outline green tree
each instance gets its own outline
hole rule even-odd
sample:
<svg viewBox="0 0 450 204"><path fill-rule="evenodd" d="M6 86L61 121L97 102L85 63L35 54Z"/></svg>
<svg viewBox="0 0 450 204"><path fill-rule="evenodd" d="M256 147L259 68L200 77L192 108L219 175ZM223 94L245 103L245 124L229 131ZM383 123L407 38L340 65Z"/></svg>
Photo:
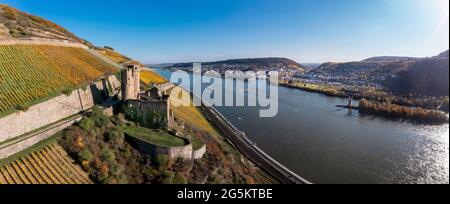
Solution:
<svg viewBox="0 0 450 204"><path fill-rule="evenodd" d="M94 158L92 152L87 148L84 149L78 153L78 158L80 162L87 161L88 163L92 162Z"/></svg>

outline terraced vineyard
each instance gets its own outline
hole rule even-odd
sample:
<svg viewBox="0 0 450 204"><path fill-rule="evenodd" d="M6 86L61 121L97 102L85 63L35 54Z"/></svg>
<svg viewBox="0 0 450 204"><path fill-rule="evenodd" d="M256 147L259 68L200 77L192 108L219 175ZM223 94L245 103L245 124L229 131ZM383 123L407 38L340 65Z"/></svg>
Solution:
<svg viewBox="0 0 450 204"><path fill-rule="evenodd" d="M119 64L121 64L130 61L131 59L113 50L105 48L101 48L96 50L98 52L104 56Z"/></svg>
<svg viewBox="0 0 450 204"><path fill-rule="evenodd" d="M59 95L63 92L73 89L77 86L96 79L106 74L118 71L114 66L97 58L85 50L79 48L37 45L0 45L0 115L4 112L12 111L15 109L21 110L21 107L28 106L50 97Z"/></svg>
<svg viewBox="0 0 450 204"><path fill-rule="evenodd" d="M59 145L51 144L42 149L25 156L4 166L0 167L0 184L92 184L92 182L87 175L79 166L75 165L73 161Z"/></svg>

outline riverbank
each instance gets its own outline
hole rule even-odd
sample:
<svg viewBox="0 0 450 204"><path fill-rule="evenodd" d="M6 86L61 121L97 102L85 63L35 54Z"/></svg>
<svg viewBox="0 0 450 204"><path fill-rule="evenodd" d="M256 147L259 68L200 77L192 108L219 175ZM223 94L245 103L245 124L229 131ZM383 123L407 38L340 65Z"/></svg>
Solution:
<svg viewBox="0 0 450 204"><path fill-rule="evenodd" d="M419 125L415 123L403 122L399 120L391 120L369 114L361 114L357 111L349 111L345 109L336 108L337 104L344 105L348 104L348 98L330 97L320 94L279 86L279 110L278 115L272 118L259 118L259 112L262 107L214 107L232 124L240 130L263 151L292 171L313 183L346 183L350 184L365 183L381 184L386 183L421 183L425 184L438 183L448 183L448 124L438 126L434 125ZM186 107L182 109L193 109L189 113L179 112L188 121L202 118L201 111L197 111L194 107ZM172 72L165 70L156 70L165 77L170 78ZM213 136L218 143L229 143L224 137ZM246 97L249 92L244 91Z"/></svg>
<svg viewBox="0 0 450 204"><path fill-rule="evenodd" d="M287 88L298 89L309 92L322 94L331 97L346 98L350 97L357 100L363 100L364 104L360 104L358 108L352 107L352 109L358 110L362 113L375 115L397 120L401 119L428 125L438 125L445 124L449 122L448 116L446 114L448 111L448 96L439 98L431 97L417 99L411 98L405 98L400 96L396 96L379 90L372 89L368 89L357 91L349 91L340 87L307 83L280 81L279 85ZM425 107L434 107L432 106L439 107L432 109ZM339 105L338 105L338 107L344 107Z"/></svg>
<svg viewBox="0 0 450 204"><path fill-rule="evenodd" d="M428 110L420 108L411 108L388 103L384 103L369 101L365 99L362 99L359 104L359 113L371 114L393 119L402 119L409 120L417 122L421 124L432 125L440 125L444 124L449 123L449 118L442 112L434 110Z"/></svg>

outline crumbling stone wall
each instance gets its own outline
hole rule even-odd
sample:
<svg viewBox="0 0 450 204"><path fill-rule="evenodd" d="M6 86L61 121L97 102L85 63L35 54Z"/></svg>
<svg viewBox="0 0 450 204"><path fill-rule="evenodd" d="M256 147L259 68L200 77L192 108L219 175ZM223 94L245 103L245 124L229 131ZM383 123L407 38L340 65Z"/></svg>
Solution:
<svg viewBox="0 0 450 204"><path fill-rule="evenodd" d="M206 148L206 144L204 145L200 148L201 149L196 150L195 149L192 153L192 159L202 159L205 154L207 150Z"/></svg>
<svg viewBox="0 0 450 204"><path fill-rule="evenodd" d="M136 138L130 137L126 137L127 141L136 148L140 151L150 155L150 156L155 157L158 155L166 155L171 159L176 159L180 158L188 160L192 160L193 158L193 148L191 144L179 147L168 147L160 146L143 141Z"/></svg>
<svg viewBox="0 0 450 204"><path fill-rule="evenodd" d="M136 108L139 110L143 113L154 112L158 112L163 113L166 115L167 119L167 127L171 127L174 122L174 116L172 108L171 110L170 102L167 100L153 100L149 101L139 100L127 100L127 105L131 107Z"/></svg>

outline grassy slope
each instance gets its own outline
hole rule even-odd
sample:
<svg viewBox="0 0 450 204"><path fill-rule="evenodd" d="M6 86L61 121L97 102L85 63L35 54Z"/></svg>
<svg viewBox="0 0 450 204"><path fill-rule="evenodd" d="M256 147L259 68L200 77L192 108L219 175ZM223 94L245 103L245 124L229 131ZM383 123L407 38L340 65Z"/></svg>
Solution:
<svg viewBox="0 0 450 204"><path fill-rule="evenodd" d="M139 126L134 127L126 126L128 127L124 127L124 132L128 135L135 138L146 141L152 144L159 145L167 147L178 147L186 145L185 141L183 139L167 134L168 133L153 130L142 127L137 127Z"/></svg>

